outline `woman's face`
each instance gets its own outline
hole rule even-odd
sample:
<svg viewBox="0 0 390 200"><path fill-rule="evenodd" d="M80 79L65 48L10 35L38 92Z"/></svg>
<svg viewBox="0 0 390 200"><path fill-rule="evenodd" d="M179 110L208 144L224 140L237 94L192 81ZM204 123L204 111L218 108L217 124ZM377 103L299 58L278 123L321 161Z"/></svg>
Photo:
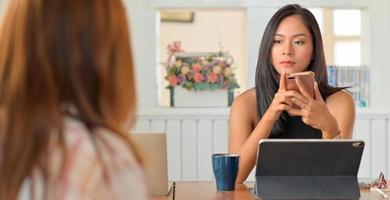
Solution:
<svg viewBox="0 0 390 200"><path fill-rule="evenodd" d="M273 38L273 45L271 49L271 61L277 72L281 74L284 68L286 73L302 72L307 68L310 62L312 57L313 47L312 37L309 31L305 26L301 18L297 15L292 15L282 20L276 30L275 34Z"/></svg>

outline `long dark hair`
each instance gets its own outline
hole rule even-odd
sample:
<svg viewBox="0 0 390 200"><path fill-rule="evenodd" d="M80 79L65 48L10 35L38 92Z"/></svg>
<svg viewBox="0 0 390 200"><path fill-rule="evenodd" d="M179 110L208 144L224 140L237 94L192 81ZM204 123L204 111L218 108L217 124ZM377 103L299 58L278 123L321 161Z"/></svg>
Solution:
<svg viewBox="0 0 390 200"><path fill-rule="evenodd" d="M32 171L37 168L42 172L44 180L48 180L48 148L50 139L57 138L65 156L63 124L64 114L63 105L71 105L78 110L77 117L88 127L102 127L112 130L112 134L122 138L131 151L135 151L134 145L126 135L126 127L135 111L135 85L132 56L127 19L124 6L121 0L11 0L0 31L0 177L0 199L16 199L19 190L24 180L31 175ZM89 133L94 137L93 131Z"/></svg>
<svg viewBox="0 0 390 200"><path fill-rule="evenodd" d="M309 64L307 70L315 72L315 79L318 83L321 94L325 99L332 94L344 88L331 87L328 83L326 65L321 34L320 29L316 20L312 13L308 10L296 4L290 4L292 5L287 5L279 9L272 17L267 25L263 35L260 47L256 71L256 95L258 115L261 118L269 107L279 86L279 75L272 64L270 55L273 44L273 38L278 26L282 20L289 16L296 15L300 17L312 36L313 44L313 52L312 56L313 58ZM283 112L280 117L276 122L272 130L271 134L286 132L286 127L287 113Z"/></svg>

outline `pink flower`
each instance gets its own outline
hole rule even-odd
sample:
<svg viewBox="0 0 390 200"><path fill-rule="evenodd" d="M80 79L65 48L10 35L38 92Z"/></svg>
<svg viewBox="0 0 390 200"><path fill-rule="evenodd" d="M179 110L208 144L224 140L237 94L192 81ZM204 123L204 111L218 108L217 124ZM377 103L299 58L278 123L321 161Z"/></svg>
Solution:
<svg viewBox="0 0 390 200"><path fill-rule="evenodd" d="M169 80L170 85L175 86L177 85L178 81L178 79L176 75L172 75L168 77L168 82Z"/></svg>
<svg viewBox="0 0 390 200"><path fill-rule="evenodd" d="M196 83L198 83L203 81L204 77L202 74L197 72L198 73L195 73L193 78Z"/></svg>
<svg viewBox="0 0 390 200"><path fill-rule="evenodd" d="M169 53L169 54L181 52L184 51L181 48L181 42L179 41L174 41L173 43L168 45L167 48L167 49Z"/></svg>
<svg viewBox="0 0 390 200"><path fill-rule="evenodd" d="M195 72L200 72L202 68L202 66L200 64L196 63L195 62L192 66L192 70Z"/></svg>
<svg viewBox="0 0 390 200"><path fill-rule="evenodd" d="M216 73L210 73L208 76L208 80L210 83L214 83L217 82L218 76Z"/></svg>
<svg viewBox="0 0 390 200"><path fill-rule="evenodd" d="M225 67L226 65L227 64L223 61L221 61L221 63L220 61L218 65L222 67Z"/></svg>

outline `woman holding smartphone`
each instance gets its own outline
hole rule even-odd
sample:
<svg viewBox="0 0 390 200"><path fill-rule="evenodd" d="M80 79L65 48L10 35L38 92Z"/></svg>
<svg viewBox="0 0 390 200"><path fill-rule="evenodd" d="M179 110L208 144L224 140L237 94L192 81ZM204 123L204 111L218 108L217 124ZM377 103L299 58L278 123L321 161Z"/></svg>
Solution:
<svg viewBox="0 0 390 200"><path fill-rule="evenodd" d="M237 97L233 102L230 115L230 127L229 152L240 154L240 167L237 179L238 184L246 179L256 162L256 153L259 140L269 138L319 138L328 139L339 138L348 139L352 137L355 114L354 103L352 96L341 88L333 87L328 84L326 66L320 29L312 13L308 10L296 4L285 6L279 9L271 19L266 28L262 38L256 72L256 86ZM315 95L311 95L301 78L296 78L295 82L300 91L287 90L287 84L286 75L306 71L312 71L315 75L313 85Z"/></svg>

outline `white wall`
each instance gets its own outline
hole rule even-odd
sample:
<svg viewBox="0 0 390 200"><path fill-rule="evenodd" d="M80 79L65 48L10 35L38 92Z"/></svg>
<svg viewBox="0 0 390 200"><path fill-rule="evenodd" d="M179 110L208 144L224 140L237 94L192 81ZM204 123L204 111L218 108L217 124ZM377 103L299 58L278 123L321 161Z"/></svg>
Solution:
<svg viewBox="0 0 390 200"><path fill-rule="evenodd" d="M136 51L137 69L146 73L139 72L138 78L144 80L146 77L148 81L138 81L139 103L139 114L146 114L172 112L182 112L175 109L160 108L157 104L157 95L149 91L156 91L157 83L156 77L152 77L159 61L156 57L158 49L157 42L157 13L160 8L214 8L242 9L246 11L246 38L247 58L247 78L247 87L253 86L258 50L262 34L267 22L277 9L290 1L263 1L249 0L245 1L233 0L222 0L218 1L198 0L179 1L175 0L152 0L148 1L134 0L128 0L127 4L130 9L130 18L132 23L134 44ZM327 1L315 0L307 1L302 0L297 2L308 7L358 8L364 8L365 12L363 22L363 53L366 53L363 58L371 69L371 108L363 112L386 113L390 113L390 107L388 104L390 101L390 93L384 91L390 90L390 82L387 77L390 72L390 60L386 58L389 57L390 53L387 49L390 44L390 40L386 40L387 35L390 31L390 27L387 23L390 19L390 12L386 12L390 5L390 1L384 0L363 0L359 1L347 0L342 1L334 0Z"/></svg>
<svg viewBox="0 0 390 200"><path fill-rule="evenodd" d="M386 0L373 0L369 9L369 25L370 51L371 83L371 101L374 109L389 112L390 108L390 77L389 79L390 71L390 52L388 48L390 47L389 32L390 34L390 11L389 13L390 5L390 1Z"/></svg>
<svg viewBox="0 0 390 200"><path fill-rule="evenodd" d="M4 13L4 10L6 6L7 0L0 0L0 21Z"/></svg>

